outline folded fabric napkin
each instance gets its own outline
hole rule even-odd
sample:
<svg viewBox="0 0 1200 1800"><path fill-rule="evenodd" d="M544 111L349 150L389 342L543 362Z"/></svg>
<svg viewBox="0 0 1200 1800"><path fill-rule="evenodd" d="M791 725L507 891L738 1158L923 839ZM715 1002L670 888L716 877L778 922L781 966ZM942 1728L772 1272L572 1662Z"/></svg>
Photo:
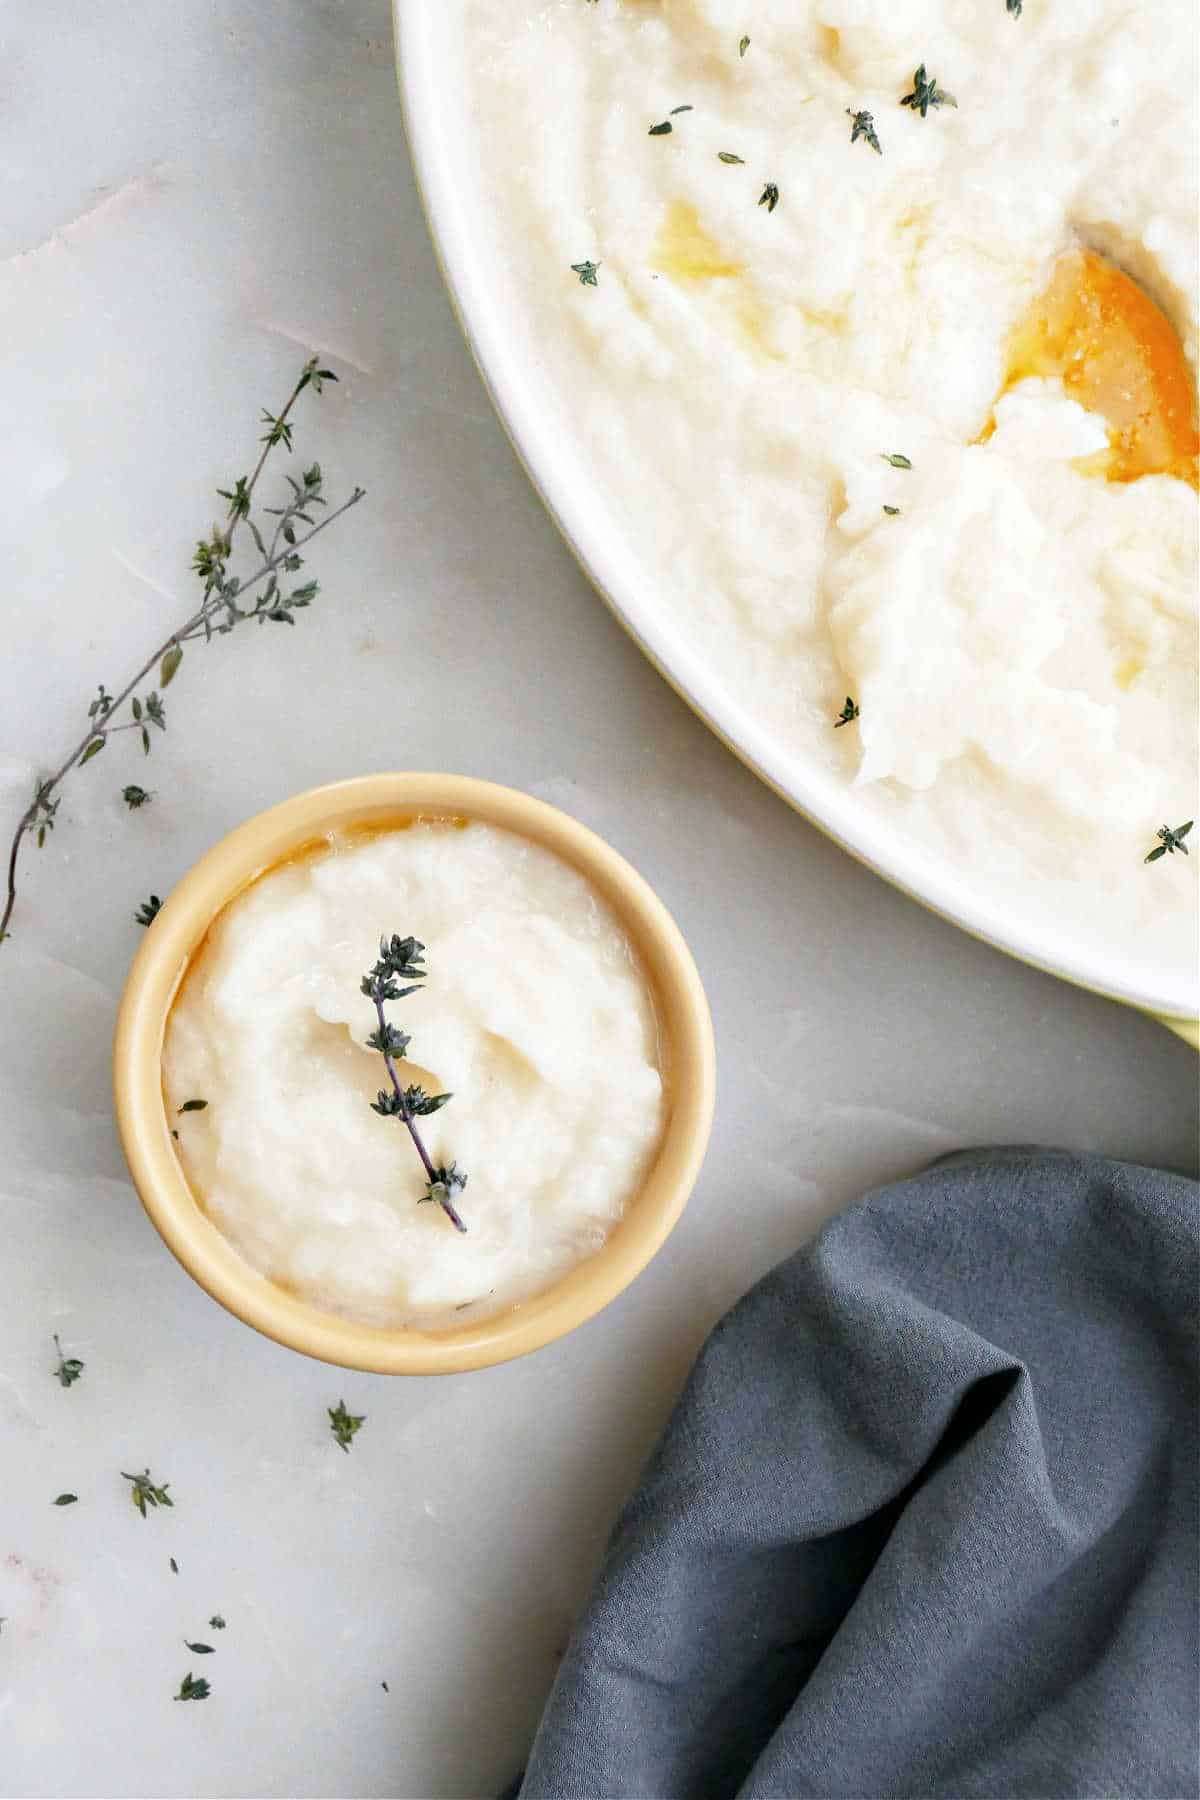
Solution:
<svg viewBox="0 0 1200 1800"><path fill-rule="evenodd" d="M730 1796L997 1797L1117 1796L1169 1800L1197 1794L1197 1184L1177 1175L1070 1154L1012 1150L958 1155L855 1206L756 1286L712 1332L644 1480L617 1525L592 1597L566 1654L518 1790L523 1800L701 1800Z"/></svg>

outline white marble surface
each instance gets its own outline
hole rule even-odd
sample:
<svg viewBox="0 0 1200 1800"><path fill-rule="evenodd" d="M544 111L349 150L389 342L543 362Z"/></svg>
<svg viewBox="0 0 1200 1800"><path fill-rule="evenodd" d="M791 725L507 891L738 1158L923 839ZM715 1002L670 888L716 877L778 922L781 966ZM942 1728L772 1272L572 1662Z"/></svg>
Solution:
<svg viewBox="0 0 1200 1800"><path fill-rule="evenodd" d="M514 463L444 301L405 160L385 0L91 0L9 0L0 13L1 511L7 558L0 692L0 816L12 821L36 769L60 755L97 680L110 685L186 604L189 550L219 480L244 468L260 404L275 407L310 345L328 356L342 384L302 414L298 437L338 484L363 481L370 498L313 560L327 595L293 632L247 632L189 657L170 695L171 728L146 766L128 738L71 780L51 845L27 861L16 938L0 950L0 1786L4 1796L487 1795L515 1770L612 1517L709 1323L753 1279L860 1191L958 1143L1035 1139L1194 1167L1196 1059L1160 1027L1021 967L954 932L856 867L740 769L643 662L584 584ZM686 1219L652 1269L600 1320L526 1362L440 1383L342 1375L262 1341L206 1300L160 1246L124 1177L108 1101L108 1037L143 895L169 886L216 836L259 807L329 777L402 765L474 771L533 789L596 825L641 867L679 917L708 982L718 1034L722 1081L712 1153ZM139 1520L118 1471L147 1465L173 1488L176 1510ZM323 1412L341 1396L368 1421L349 1457L331 1443ZM50 1380L53 1330L88 1366L70 1392ZM189 1666L212 1680L211 1700L183 1707L170 1699ZM117 790L136 778L157 790L152 808L127 817ZM217 1642L202 1664L183 1648L185 1635Z"/></svg>

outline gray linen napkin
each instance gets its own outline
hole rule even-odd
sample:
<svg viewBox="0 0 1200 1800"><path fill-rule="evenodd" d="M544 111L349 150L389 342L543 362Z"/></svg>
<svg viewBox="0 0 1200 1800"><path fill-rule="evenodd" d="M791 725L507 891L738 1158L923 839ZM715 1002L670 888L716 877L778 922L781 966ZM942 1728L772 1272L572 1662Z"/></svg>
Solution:
<svg viewBox="0 0 1200 1800"><path fill-rule="evenodd" d="M725 1796L825 1797L1108 1796L1177 1800L1197 1794L1197 1185L1183 1177L1095 1158L1017 1149L958 1155L864 1200L757 1285L713 1331L638 1490L618 1523L594 1592L565 1657L518 1790L523 1799L715 1800Z"/></svg>

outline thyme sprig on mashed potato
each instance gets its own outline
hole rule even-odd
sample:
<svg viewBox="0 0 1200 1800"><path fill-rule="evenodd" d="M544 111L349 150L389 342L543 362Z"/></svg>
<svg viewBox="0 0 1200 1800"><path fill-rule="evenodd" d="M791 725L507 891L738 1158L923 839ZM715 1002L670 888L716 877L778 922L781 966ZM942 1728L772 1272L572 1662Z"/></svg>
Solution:
<svg viewBox="0 0 1200 1800"><path fill-rule="evenodd" d="M436 1113L453 1097L449 1094L428 1095L420 1085L402 1086L395 1064L406 1056L411 1037L387 1021L384 1003L397 1001L419 991L428 972L424 965L424 945L412 936L402 939L396 934L380 939L380 958L362 980L361 990L374 1004L379 1026L365 1042L382 1055L392 1088L380 1090L371 1108L383 1117L398 1117L407 1129L425 1170L428 1185L419 1202L438 1204L459 1233L468 1230L453 1202L467 1185L468 1175L454 1164L435 1166L416 1127L415 1118Z"/></svg>

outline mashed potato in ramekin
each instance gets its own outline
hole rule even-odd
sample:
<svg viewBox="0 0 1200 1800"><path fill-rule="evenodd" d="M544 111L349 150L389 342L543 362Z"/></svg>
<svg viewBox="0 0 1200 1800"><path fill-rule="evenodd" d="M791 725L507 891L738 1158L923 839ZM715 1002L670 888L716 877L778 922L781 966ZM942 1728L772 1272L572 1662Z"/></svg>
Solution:
<svg viewBox="0 0 1200 1800"><path fill-rule="evenodd" d="M179 1158L199 1205L254 1268L320 1309L373 1325L433 1328L487 1319L545 1289L603 1245L655 1159L667 1112L654 1000L648 978L617 920L582 873L536 843L477 820L420 820L395 829L338 838L265 874L221 911L192 962L168 1020L163 1047L163 1088ZM372 1106L390 1087L384 1059L365 1042L380 1022L361 982L391 935L421 939L426 979L385 1009L386 1021L413 1040L395 1067L402 1084L451 1101L417 1120L421 1142L439 1170L452 1164L467 1177L454 1202L466 1229L459 1232L438 1204L424 1204L426 1174L402 1121Z"/></svg>
<svg viewBox="0 0 1200 1800"><path fill-rule="evenodd" d="M1148 854L1196 812L1196 15L1191 7L1104 0L644 0L464 0L472 118L495 220L496 279L513 285L545 371L560 386L612 509L688 641L775 736L843 777L905 833L988 889L1108 950L1137 940L1166 967L1195 967L1197 855Z"/></svg>

